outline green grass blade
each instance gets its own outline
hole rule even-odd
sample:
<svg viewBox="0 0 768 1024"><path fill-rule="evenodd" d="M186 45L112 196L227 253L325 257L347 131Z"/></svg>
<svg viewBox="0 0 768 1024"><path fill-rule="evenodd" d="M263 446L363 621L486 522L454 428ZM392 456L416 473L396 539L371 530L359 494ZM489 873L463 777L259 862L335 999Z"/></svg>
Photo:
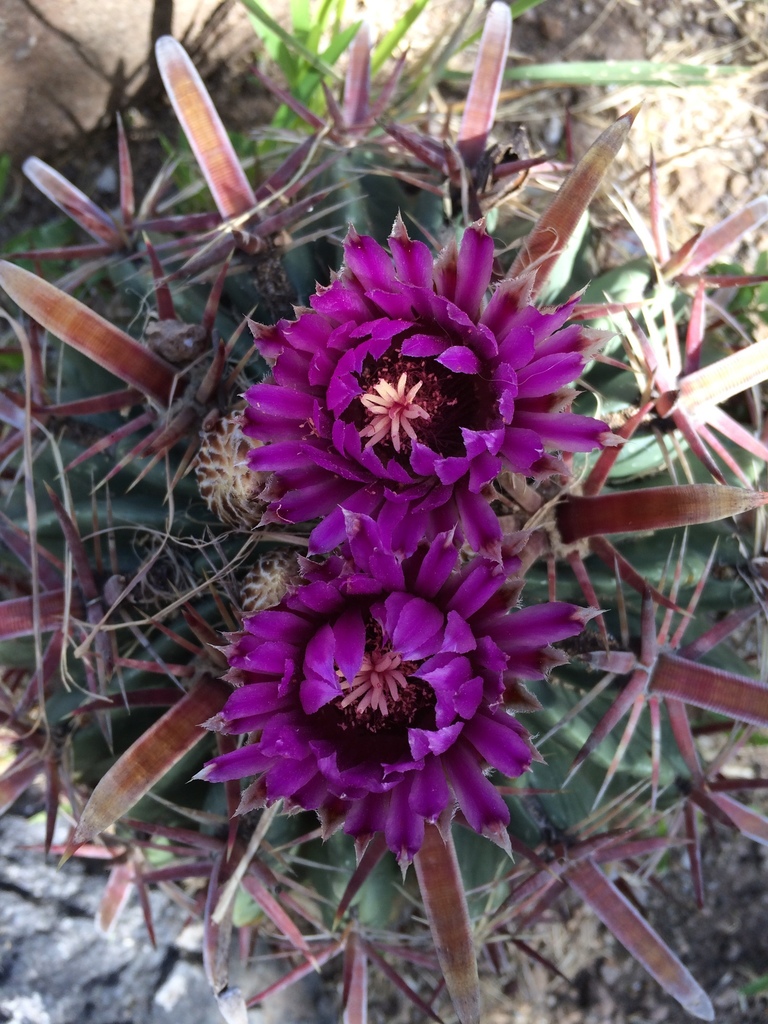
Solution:
<svg viewBox="0 0 768 1024"><path fill-rule="evenodd" d="M462 46L464 31L470 15L469 8L457 18L453 25L442 30L428 47L410 67L409 72L403 85L405 94L412 108L416 109L421 101L435 84L448 78L447 65Z"/></svg>
<svg viewBox="0 0 768 1024"><path fill-rule="evenodd" d="M277 37L287 48L300 56L321 76L340 81L342 76L332 67L305 45L300 42L275 21L260 5L256 0L242 0L249 13Z"/></svg>
<svg viewBox="0 0 768 1024"><path fill-rule="evenodd" d="M578 85L602 84L682 87L709 84L722 78L733 77L747 72L747 68L739 66L697 65L681 63L644 61L606 61L532 65L508 68L505 73L505 81L548 81Z"/></svg>
<svg viewBox="0 0 768 1024"><path fill-rule="evenodd" d="M371 72L374 76L390 56L410 27L426 7L428 0L416 0L388 32L374 50L371 62Z"/></svg>
<svg viewBox="0 0 768 1024"><path fill-rule="evenodd" d="M311 109L316 109L311 100L325 76L304 66L303 73L290 80L291 90L295 97ZM329 60L334 63L349 45L360 27L359 21L336 36L332 42L319 59ZM291 123L295 116L285 108L285 114L275 118L274 123L284 126ZM323 103L320 109L324 109Z"/></svg>
<svg viewBox="0 0 768 1024"><path fill-rule="evenodd" d="M306 44L308 48L314 52L319 52L320 43L323 33L326 28L326 23L333 7L335 0L324 0L310 29L306 39Z"/></svg>
<svg viewBox="0 0 768 1024"><path fill-rule="evenodd" d="M527 65L507 68L504 75L505 82L521 81L554 83L560 85L586 86L591 85L635 85L647 87L674 87L679 88L710 85L723 79L741 76L750 71L746 66L702 65L669 62L608 60ZM445 77L453 82L466 81L471 76L466 72L448 71Z"/></svg>
<svg viewBox="0 0 768 1024"><path fill-rule="evenodd" d="M253 30L262 43L270 58L276 62L279 62L279 52L282 45L280 38L251 12L248 12L249 21Z"/></svg>
<svg viewBox="0 0 768 1024"><path fill-rule="evenodd" d="M538 6L545 1L543 0L516 0L516 2L511 5L511 12L513 19L518 17L525 12Z"/></svg>
<svg viewBox="0 0 768 1024"><path fill-rule="evenodd" d="M756 996L768 991L768 974L765 974L747 983L738 990L743 996Z"/></svg>
<svg viewBox="0 0 768 1024"><path fill-rule="evenodd" d="M306 41L312 29L312 16L310 8L310 0L291 0L290 7L294 36Z"/></svg>
<svg viewBox="0 0 768 1024"><path fill-rule="evenodd" d="M327 48L320 55L322 59L330 64L334 64L348 47L360 28L361 22L357 21L337 35L333 39Z"/></svg>
<svg viewBox="0 0 768 1024"><path fill-rule="evenodd" d="M9 154L0 154L0 201L1 203L9 186L11 167L11 162Z"/></svg>

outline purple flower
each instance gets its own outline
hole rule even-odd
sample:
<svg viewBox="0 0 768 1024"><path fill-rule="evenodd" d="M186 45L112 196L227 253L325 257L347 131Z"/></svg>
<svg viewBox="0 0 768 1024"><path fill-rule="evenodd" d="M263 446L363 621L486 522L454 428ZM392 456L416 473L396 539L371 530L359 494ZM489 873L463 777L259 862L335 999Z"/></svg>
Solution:
<svg viewBox="0 0 768 1024"><path fill-rule="evenodd" d="M511 611L523 583L506 577L521 564L510 547L503 563L479 555L462 565L452 532L441 534L407 558L393 555L371 517L346 512L347 541L342 552L320 563L305 560L302 580L275 608L250 616L227 650L231 681L238 687L208 727L230 734L249 734L241 748L209 761L199 776L214 781L256 777L242 795L241 812L283 798L289 807L317 810L328 834L339 825L361 842L380 831L403 865L413 857L422 843L425 821L447 820L458 806L470 827L506 846L509 809L486 774L491 767L512 778L527 770L535 753L524 728L505 708L506 699L518 700L525 692L518 680L540 678L554 665L566 660L548 644L579 633L592 612L559 602ZM511 542L520 547L526 539L520 534Z"/></svg>
<svg viewBox="0 0 768 1024"><path fill-rule="evenodd" d="M563 386L574 380L606 335L575 325L564 327L577 301L546 312L530 305L531 277L502 281L486 303L494 259L493 244L482 223L468 227L458 248L452 242L434 262L426 244L410 239L399 218L390 239L391 255L371 238L348 231L343 268L328 288L319 288L296 321L255 328L256 343L265 356L275 360L272 379L249 388L245 432L266 444L248 455L253 470L274 473L261 497L270 504L264 522L296 523L321 518L311 537L311 552L329 551L344 540L343 508L377 517L396 549L411 553L419 541L458 526L457 538L475 551L499 557L502 530L489 504L492 482L503 469L536 477L567 470L551 453L589 451L615 439L603 422L566 411L575 393Z"/></svg>

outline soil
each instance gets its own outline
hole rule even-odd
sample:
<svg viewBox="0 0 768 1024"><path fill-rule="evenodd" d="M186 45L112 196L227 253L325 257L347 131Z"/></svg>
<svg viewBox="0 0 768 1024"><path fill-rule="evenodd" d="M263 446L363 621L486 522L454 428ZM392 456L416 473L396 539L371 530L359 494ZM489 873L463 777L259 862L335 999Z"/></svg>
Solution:
<svg viewBox="0 0 768 1024"><path fill-rule="evenodd" d="M724 832L708 836L704 844L705 909L696 910L689 871L683 863L664 876L659 886L647 886L642 900L648 919L707 992L715 1009L717 1024L762 1024L768 1015L768 993L747 998L740 989L768 970L768 891L765 884L768 850L748 840ZM506 982L501 1000L489 985L485 992L489 1024L686 1024L693 1019L649 977L592 915L579 906L571 917L536 931L536 949L553 959L572 984L564 982L533 962L519 963L514 978Z"/></svg>
<svg viewBox="0 0 768 1024"><path fill-rule="evenodd" d="M738 64L750 69L739 77L685 90L669 87L641 90L638 86L508 90L499 116L500 125L525 122L536 144L553 153L562 143L568 126L576 156L618 115L642 100L644 106L613 174L619 196L646 213L648 204L646 167L651 144L656 155L671 244L676 247L698 229L734 212L756 196L768 193L766 63L768 56L768 3L761 0L576 0L572 3L550 0L520 17L513 31L513 55L520 63L606 59ZM740 988L768 971L768 892L765 885L766 849L718 828L704 837L707 907L696 912L685 863L664 877L664 891L648 885L643 896L650 919L712 997L720 1024L755 1024L768 1018L768 995L744 996ZM487 1024L680 1024L691 1019L664 994L584 909L566 908L526 939L556 962L571 983L553 977L540 965L524 959L513 960L501 977L488 975L484 986ZM114 126L79 138L77 146L57 154L53 139L42 136L33 151L54 158L55 167L105 206L116 201ZM164 160L160 137L175 137L175 126L158 91L145 90L133 98L127 114L139 194ZM271 105L240 62L211 68L207 81L229 127L240 129L268 120ZM50 218L51 208L15 170L0 231L1 243ZM456 15L457 3L434 0L427 17L415 26L411 41L414 52ZM422 1019L374 982L371 1020L394 1022ZM608 245L623 253L634 241L618 232L611 202L604 197L598 207ZM17 1002L11 1007L0 1000L0 1019L22 1024L45 1020ZM390 6L365 5L374 27L392 24ZM768 237L760 233L741 252L748 265ZM105 1024L117 1019L104 1012L86 1019ZM103 938L93 934L92 956L98 959ZM287 1023L302 1019L288 1007L281 1018Z"/></svg>

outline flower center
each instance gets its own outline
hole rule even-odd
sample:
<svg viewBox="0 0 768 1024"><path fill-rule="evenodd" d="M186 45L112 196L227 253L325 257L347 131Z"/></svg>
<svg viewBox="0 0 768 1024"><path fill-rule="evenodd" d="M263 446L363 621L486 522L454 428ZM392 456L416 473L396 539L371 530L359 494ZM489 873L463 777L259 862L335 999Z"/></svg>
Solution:
<svg viewBox="0 0 768 1024"><path fill-rule="evenodd" d="M360 667L351 680L336 666L341 692L337 698L316 713L328 721L328 729L345 731L348 757L358 756L355 752L365 751L361 756L370 757L370 742L387 736L394 745L405 742L403 728L434 729L436 696L432 687L416 675L419 663L402 659L403 655L393 650L379 623L371 617L366 625L366 644Z"/></svg>
<svg viewBox="0 0 768 1024"><path fill-rule="evenodd" d="M488 428L489 412L495 407L496 397L478 375L454 372L430 358L404 356L394 348L377 359L366 359L361 372L355 375L362 393L349 409L349 416L363 439L368 438L367 448L378 444L403 465L407 465L412 442L416 440L442 457L462 456L465 452L462 428L480 430Z"/></svg>
<svg viewBox="0 0 768 1024"><path fill-rule="evenodd" d="M372 653L365 652L361 666L351 683L342 680L342 687L350 690L339 705L343 709L355 704L357 714L362 715L369 707L373 712L377 711L383 716L387 716L390 710L388 702L396 703L400 696L400 690L406 688L408 684L406 676L400 667L402 663L401 655L388 651L377 650Z"/></svg>
<svg viewBox="0 0 768 1024"><path fill-rule="evenodd" d="M399 378L396 387L383 378L365 394L361 396L361 402L370 418L370 422L361 431L361 436L369 438L366 449L389 436L395 451L399 453L401 449L401 430L412 440L416 440L416 435L412 421L419 419L429 420L430 416L426 410L415 402L415 397L423 385L421 379L409 388L407 373L403 372Z"/></svg>

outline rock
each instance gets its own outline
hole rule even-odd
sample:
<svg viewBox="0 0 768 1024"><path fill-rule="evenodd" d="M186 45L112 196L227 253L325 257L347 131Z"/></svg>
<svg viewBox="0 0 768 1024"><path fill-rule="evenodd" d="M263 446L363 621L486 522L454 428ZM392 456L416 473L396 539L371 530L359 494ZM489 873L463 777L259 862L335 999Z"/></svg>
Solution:
<svg viewBox="0 0 768 1024"><path fill-rule="evenodd" d="M74 858L58 871L53 857L46 860L39 846L43 836L43 826L8 814L0 822L0 1020L17 1024L111 1024L141 1020L153 1024L182 1020L187 1024L210 1024L218 1018L215 1003L203 973L199 954L184 959L173 943L184 922L185 914L156 891L150 896L157 936L157 948L152 948L135 895L128 903L109 938L98 932L93 919L107 878L104 869ZM175 1009L166 1009L175 998Z"/></svg>
<svg viewBox="0 0 768 1024"><path fill-rule="evenodd" d="M79 135L90 130L119 109L125 109L154 71L153 38L167 32L182 40L192 54L205 53L209 67L253 52L258 44L243 7L228 0L135 0L101 0L97 5L91 0L38 0L34 5L23 0L4 0L0 8L0 152L19 160L33 153L44 155L62 147Z"/></svg>
<svg viewBox="0 0 768 1024"><path fill-rule="evenodd" d="M107 878L106 863L73 858L57 871L55 856L46 860L42 851L43 823L10 814L0 818L0 1023L7 1024L129 1024L140 1021L152 1024L223 1024L202 965L202 927L160 891L149 890L157 946L151 946L138 900L133 892L108 937L98 930L94 921ZM248 1024L329 1024L338 1018L337 986L312 973L293 986L274 995L248 1013ZM238 963L235 948L230 962L234 983L241 988L246 998L272 984L287 968L269 956L256 958L246 966ZM64 828L53 840L62 844L68 836Z"/></svg>

